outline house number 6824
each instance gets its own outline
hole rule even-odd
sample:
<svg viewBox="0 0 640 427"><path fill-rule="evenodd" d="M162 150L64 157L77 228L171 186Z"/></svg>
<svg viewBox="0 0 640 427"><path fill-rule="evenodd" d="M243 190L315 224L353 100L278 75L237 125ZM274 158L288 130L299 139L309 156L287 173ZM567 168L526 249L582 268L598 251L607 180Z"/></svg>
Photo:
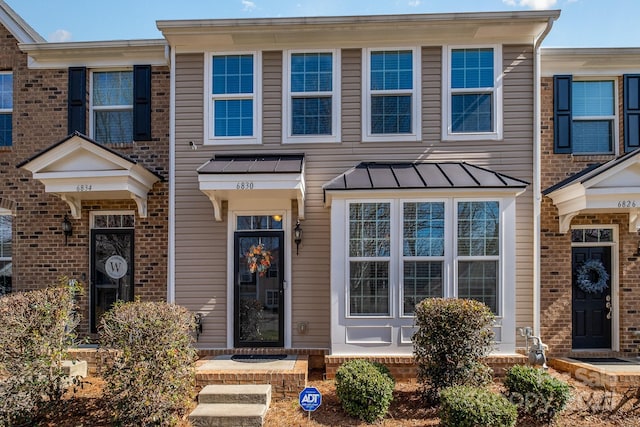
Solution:
<svg viewBox="0 0 640 427"><path fill-rule="evenodd" d="M618 207L621 208L634 208L640 206L635 200L621 200L619 201L618 202Z"/></svg>
<svg viewBox="0 0 640 427"><path fill-rule="evenodd" d="M237 182L236 189L239 190L252 190L254 187L254 183L249 181L239 181L241 182Z"/></svg>

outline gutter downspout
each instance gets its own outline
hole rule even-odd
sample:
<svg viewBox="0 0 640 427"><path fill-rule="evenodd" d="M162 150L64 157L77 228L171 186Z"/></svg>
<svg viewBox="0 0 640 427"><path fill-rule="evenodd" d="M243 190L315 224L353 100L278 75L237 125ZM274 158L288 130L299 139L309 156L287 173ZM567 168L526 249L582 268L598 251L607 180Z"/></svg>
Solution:
<svg viewBox="0 0 640 427"><path fill-rule="evenodd" d="M176 82L175 49L169 45L170 51L170 115L169 122L170 126L169 149L169 207L168 230L168 249L167 272L167 302L172 304L175 303L175 151L176 147L175 140L175 105L176 99L175 92Z"/></svg>
<svg viewBox="0 0 640 427"><path fill-rule="evenodd" d="M536 39L534 43L534 123L533 188L534 192L533 215L533 328L533 335L540 337L541 298L540 287L540 232L541 228L540 223L542 198L541 191L541 85L540 46L542 42L551 30L554 22L557 18L549 18L546 26L544 30Z"/></svg>

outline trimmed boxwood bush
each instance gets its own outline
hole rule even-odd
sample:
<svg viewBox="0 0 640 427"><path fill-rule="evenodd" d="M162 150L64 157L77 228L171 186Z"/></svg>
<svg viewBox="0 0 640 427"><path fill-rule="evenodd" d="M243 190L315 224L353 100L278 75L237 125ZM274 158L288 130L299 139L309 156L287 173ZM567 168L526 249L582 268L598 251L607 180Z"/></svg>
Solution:
<svg viewBox="0 0 640 427"><path fill-rule="evenodd" d="M439 412L441 427L473 427L480 426L503 427L513 427L517 420L517 411L516 406L508 401L505 397L482 388L463 386L454 386L442 390L440 394L441 405Z"/></svg>
<svg viewBox="0 0 640 427"><path fill-rule="evenodd" d="M189 405L194 392L196 351L192 344L194 323L193 315L183 307L161 302L136 302L117 302L112 309L102 317L99 330L100 346L106 365L102 375L105 381L104 397L111 407L116 425L175 425Z"/></svg>
<svg viewBox="0 0 640 427"><path fill-rule="evenodd" d="M339 367L336 373L336 392L343 408L347 414L370 423L382 418L386 415L393 397L394 381L387 367L381 364L364 360L357 359L346 362Z"/></svg>
<svg viewBox="0 0 640 427"><path fill-rule="evenodd" d="M77 281L62 277L58 286L53 286L46 289L16 293L0 296L0 368L0 426L30 424L38 417L60 401L69 381L61 364L68 356L67 349L75 343L75 328L78 322L76 312L75 295L80 289Z"/></svg>
<svg viewBox="0 0 640 427"><path fill-rule="evenodd" d="M506 394L510 401L517 404L520 414L524 416L529 416L540 422L549 422L558 414L564 410L571 396L570 386L565 382L552 376L541 369L529 366L515 365L507 371L504 383L507 390Z"/></svg>
<svg viewBox="0 0 640 427"><path fill-rule="evenodd" d="M413 337L414 355L418 370L418 381L424 386L424 397L429 404L437 404L439 391L446 387L458 385L483 386L492 381L492 370L482 361L492 350L494 334L492 328L494 316L488 306L475 300L461 299L427 298L416 306L415 317L417 330Z"/></svg>

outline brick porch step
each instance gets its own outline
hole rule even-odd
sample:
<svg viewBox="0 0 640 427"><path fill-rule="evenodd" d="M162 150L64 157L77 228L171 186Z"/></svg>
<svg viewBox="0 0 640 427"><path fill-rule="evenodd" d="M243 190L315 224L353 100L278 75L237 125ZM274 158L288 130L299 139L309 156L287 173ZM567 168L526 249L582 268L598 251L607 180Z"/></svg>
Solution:
<svg viewBox="0 0 640 427"><path fill-rule="evenodd" d="M216 426L245 427L262 426L267 411L271 400L271 385L255 384L237 385L233 384L225 385L206 385L198 395L198 404L188 417L194 427L204 426L211 427Z"/></svg>

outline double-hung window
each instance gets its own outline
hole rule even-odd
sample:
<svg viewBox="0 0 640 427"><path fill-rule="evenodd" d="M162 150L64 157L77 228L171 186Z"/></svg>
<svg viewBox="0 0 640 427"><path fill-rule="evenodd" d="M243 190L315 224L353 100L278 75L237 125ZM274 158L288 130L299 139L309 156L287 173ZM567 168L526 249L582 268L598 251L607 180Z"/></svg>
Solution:
<svg viewBox="0 0 640 427"><path fill-rule="evenodd" d="M210 75L208 111L208 140L214 143L259 143L258 133L259 115L259 95L258 78L259 55L255 53L215 54L210 57Z"/></svg>
<svg viewBox="0 0 640 427"><path fill-rule="evenodd" d="M11 292L12 284L12 216L10 212L2 209L0 209L0 296Z"/></svg>
<svg viewBox="0 0 640 427"><path fill-rule="evenodd" d="M497 47L450 47L444 51L443 61L448 91L444 93L443 106L443 139L500 139L502 134L502 112L501 85L499 77L501 54L501 50Z"/></svg>
<svg viewBox="0 0 640 427"><path fill-rule="evenodd" d="M444 297L445 230L445 203L441 201L403 202L402 247L402 316L413 316L416 304L426 298L439 297Z"/></svg>
<svg viewBox="0 0 640 427"><path fill-rule="evenodd" d="M364 75L363 82L363 117L363 136L365 141L419 141L421 137L420 106L421 95L419 66L420 62L420 53L417 48L388 50L370 49L366 50L363 62Z"/></svg>
<svg viewBox="0 0 640 427"><path fill-rule="evenodd" d="M590 154L614 154L615 148L617 122L616 107L616 82L612 79L574 79L571 75L554 76L554 149L555 153Z"/></svg>
<svg viewBox="0 0 640 427"><path fill-rule="evenodd" d="M499 201L458 201L457 206L457 295L460 298L474 299L484 303L491 308L494 313L498 313L500 242L499 244L500 228L500 216Z"/></svg>
<svg viewBox="0 0 640 427"><path fill-rule="evenodd" d="M583 81L574 80L572 86L572 113L573 117L572 128L572 145L574 153L613 153L613 146L615 111L614 103L615 99L615 85L613 80Z"/></svg>
<svg viewBox="0 0 640 427"><path fill-rule="evenodd" d="M373 202L369 203L354 203L349 206L349 314L353 316L390 316L390 290L389 286L390 276L391 238L390 234L391 214L391 204L387 202Z"/></svg>
<svg viewBox="0 0 640 427"><path fill-rule="evenodd" d="M13 99L13 74L10 72L2 72L0 75L0 146L12 146L12 121Z"/></svg>
<svg viewBox="0 0 640 427"><path fill-rule="evenodd" d="M93 139L102 143L127 143L133 141L134 126L133 71L96 71L92 72L91 107L91 123Z"/></svg>
<svg viewBox="0 0 640 427"><path fill-rule="evenodd" d="M285 121L283 119L285 142L339 142L340 129L339 78L338 74L339 50L306 52L290 51L285 54L285 61L284 92L286 99L283 100Z"/></svg>

